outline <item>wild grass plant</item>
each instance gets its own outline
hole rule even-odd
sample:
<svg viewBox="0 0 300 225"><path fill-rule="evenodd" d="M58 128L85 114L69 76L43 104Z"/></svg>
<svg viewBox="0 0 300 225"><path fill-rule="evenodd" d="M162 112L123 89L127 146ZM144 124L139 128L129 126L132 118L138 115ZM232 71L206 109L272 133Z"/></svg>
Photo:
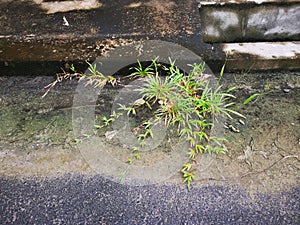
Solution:
<svg viewBox="0 0 300 225"><path fill-rule="evenodd" d="M131 73L125 76L126 79L143 79L143 84L138 90L142 97L127 105L119 105L118 112L113 112L110 116L102 117L102 124L94 126L98 130L109 125L116 120L123 114L128 116L145 118L138 113L143 113L145 108L152 113L151 118L142 120L137 129L133 131L139 144L131 149L133 154L127 161L131 165L135 160L139 160L141 156L139 150L144 147L146 138L153 138L153 127L158 124L162 124L168 129L176 130L176 135L180 138L188 142L189 148L187 152L189 160L183 163L181 171L184 181L189 188L195 176L195 169L193 168L197 155L205 153L224 153L225 149L222 147L222 143L225 139L224 137L214 136L211 131L219 118L224 117L231 118L232 115L243 117L242 115L233 109L235 95L231 94L233 88L224 91L220 84L220 80L223 76L224 66L221 70L219 80L215 85L210 84L211 80L204 74L205 68L204 63L190 65L191 69L189 73L185 73L176 66L174 61L170 60L169 65L160 64L155 58L149 66L144 66L139 61L136 67L131 68ZM76 78L80 80L86 80L87 85L92 85L96 88L101 88L108 84L117 85L118 80L111 76L107 77L100 73L95 66L89 64L89 75L77 73L73 67L70 69L74 72L69 74L70 78ZM253 99L248 98L247 103ZM65 73L63 78L68 76Z"/></svg>
<svg viewBox="0 0 300 225"><path fill-rule="evenodd" d="M184 163L181 171L183 176L183 180L189 188L194 176L193 164L197 155L205 153L222 153L225 151L222 145L222 141L225 141L224 137L211 136L210 132L214 125L218 117L224 116L230 118L232 114L243 117L242 115L232 109L233 104L232 100L236 97L230 93L233 89L223 91L219 83L215 86L210 85L210 81L204 74L205 67L204 63L191 65L191 72L186 74L175 66L175 62L170 60L170 65L159 64L155 59L150 66L143 68L141 63L138 61L138 67L133 68L134 72L127 76L133 79L143 78L144 82L139 90L142 96L141 98L132 103L132 108L121 104L119 109L128 115L136 116L139 108L147 108L153 111L154 119L143 121L139 127L139 131L136 135L140 146L136 146L132 149L135 154L136 159L140 158L138 150L143 147L147 138L151 138L153 135L152 127L157 124L163 124L168 128L176 128L178 137L187 140L189 144L189 149L187 153L189 157L189 161ZM134 161L130 157L128 161L130 164ZM223 74L223 68L220 75L220 78Z"/></svg>

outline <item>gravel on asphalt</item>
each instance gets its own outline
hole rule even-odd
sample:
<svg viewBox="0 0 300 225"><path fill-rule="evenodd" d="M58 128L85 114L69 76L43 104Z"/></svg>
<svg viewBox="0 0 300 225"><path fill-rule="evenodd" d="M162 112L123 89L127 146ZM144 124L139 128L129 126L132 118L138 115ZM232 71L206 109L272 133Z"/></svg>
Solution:
<svg viewBox="0 0 300 225"><path fill-rule="evenodd" d="M66 175L59 178L36 178L24 179L0 178L0 224L118 224L168 224L172 225L181 224L300 224L300 187L285 192L274 194L259 193L252 195L234 186L209 186L187 190L185 186L166 185L128 186L113 182L98 175L89 177L81 175Z"/></svg>

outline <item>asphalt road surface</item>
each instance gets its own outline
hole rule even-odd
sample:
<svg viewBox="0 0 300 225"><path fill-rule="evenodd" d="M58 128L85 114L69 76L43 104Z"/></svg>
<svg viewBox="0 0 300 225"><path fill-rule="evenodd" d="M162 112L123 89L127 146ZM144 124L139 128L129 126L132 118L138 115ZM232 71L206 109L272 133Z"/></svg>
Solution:
<svg viewBox="0 0 300 225"><path fill-rule="evenodd" d="M300 224L300 188L275 195L259 194L252 196L236 187L212 186L200 188L192 188L188 191L185 187L171 186L157 186L153 185L140 187L126 186L106 180L100 176L89 177L69 175L62 178L50 179L40 179L20 180L1 178L0 183L1 190L0 197L0 224L7 224L127 224L168 224L172 225L181 224Z"/></svg>

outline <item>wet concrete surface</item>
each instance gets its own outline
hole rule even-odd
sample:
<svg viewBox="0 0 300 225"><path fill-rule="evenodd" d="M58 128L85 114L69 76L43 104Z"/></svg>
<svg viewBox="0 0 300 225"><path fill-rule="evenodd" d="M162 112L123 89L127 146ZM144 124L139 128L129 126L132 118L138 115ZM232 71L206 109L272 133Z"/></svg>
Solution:
<svg viewBox="0 0 300 225"><path fill-rule="evenodd" d="M21 65L17 65L20 61L43 62L47 61L58 62L84 61L87 60L93 61L96 57L101 55L101 50L97 47L107 40L114 42L124 38L128 41L146 39L156 39L168 41L182 45L192 50L196 53L203 57L204 60L223 61L224 55L216 45L212 51L212 45L203 43L201 45L200 20L197 3L192 0L186 1L141 1L137 5L135 1L107 1L109 0L100 2L104 5L96 9L64 12L49 14L38 5L30 1L22 2L17 1L6 3L1 3L0 12L1 17L0 20L0 68L5 70L8 74L10 70L15 69L15 74L17 74L17 68L21 71ZM220 62L212 67L222 67ZM68 21L67 27L64 18Z"/></svg>
<svg viewBox="0 0 300 225"><path fill-rule="evenodd" d="M133 187L120 185L104 179L99 176L87 177L76 175L53 179L30 179L16 180L1 178L0 183L1 188L0 197L1 206L0 219L1 224L130 224L193 224L197 225L204 224L300 224L300 192L299 187L277 195L260 194L252 196L233 186L224 187L220 186L193 188L188 191L184 188L164 185L160 186Z"/></svg>
<svg viewBox="0 0 300 225"><path fill-rule="evenodd" d="M81 66L87 60L91 62L103 54L103 45L108 42L114 43L108 45L108 50L116 47L115 42L125 44L129 42L148 39L169 41L184 46L197 54L215 71L219 71L226 60L226 50L222 45L215 43L209 43L205 41L205 27L209 26L207 20L212 21L201 8L199 13L199 3L193 0L183 1L144 0L137 2L132 0L120 1L114 1L106 0L99 2L92 1L90 9L85 8L89 0L79 1L77 6L75 1L36 1L0 1L0 69L8 75L21 75L24 68L30 75L39 75L42 69L50 74L54 71L49 62L62 68L65 63ZM291 69L295 70L300 69L297 50L294 57L286 57L279 52L274 51L274 59L264 59L262 50L254 54L238 54L230 59L233 63L228 65L228 71L249 69L249 63L252 70L283 69ZM263 10L258 10L259 14L254 16L253 29L247 26L251 37L245 36L240 27L236 29L230 25L234 19L225 15L220 26L229 24L228 31L222 31L226 37L233 37L237 41L254 41L261 40L269 36L262 33L272 30L277 23L272 20L267 24L262 20L255 20L261 15ZM293 27L295 23L290 23L289 30L297 33L284 38L276 38L277 32L269 37L267 41L290 40L299 40L299 35ZM297 5L291 7L294 17L298 19ZM246 17L241 16L243 21L238 23L244 30ZM276 20L281 21L282 9ZM280 33L286 34L286 28L280 29ZM271 15L278 9L274 5ZM234 64L240 64L239 68L232 66ZM231 11L236 6L228 6ZM260 60L264 60L267 62L258 64ZM64 9L63 4L70 5ZM238 7L247 8L244 4ZM55 10L51 4L57 5ZM242 36L235 31L241 31ZM295 42L298 50L299 43ZM82 10L78 10L81 3ZM233 56L236 52L230 52ZM288 13L284 16L292 14Z"/></svg>

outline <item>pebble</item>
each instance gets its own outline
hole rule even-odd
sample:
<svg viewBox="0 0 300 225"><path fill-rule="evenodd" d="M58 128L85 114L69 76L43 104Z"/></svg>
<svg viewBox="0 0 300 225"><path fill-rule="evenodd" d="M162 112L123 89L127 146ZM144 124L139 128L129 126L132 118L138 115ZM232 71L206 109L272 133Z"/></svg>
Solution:
<svg viewBox="0 0 300 225"><path fill-rule="evenodd" d="M118 131L114 130L112 131L108 131L105 133L105 137L109 140L110 140L115 136L117 135Z"/></svg>
<svg viewBox="0 0 300 225"><path fill-rule="evenodd" d="M240 119L238 120L241 125L245 125L245 122L242 120Z"/></svg>
<svg viewBox="0 0 300 225"><path fill-rule="evenodd" d="M235 133L239 133L240 132L238 128L237 128L232 125L228 125L229 129Z"/></svg>
<svg viewBox="0 0 300 225"><path fill-rule="evenodd" d="M282 92L286 93L290 93L291 89L287 88L286 88L282 90L284 91Z"/></svg>
<svg viewBox="0 0 300 225"><path fill-rule="evenodd" d="M240 132L239 129L230 124L225 124L224 127L226 129L228 129L235 133L239 133Z"/></svg>

